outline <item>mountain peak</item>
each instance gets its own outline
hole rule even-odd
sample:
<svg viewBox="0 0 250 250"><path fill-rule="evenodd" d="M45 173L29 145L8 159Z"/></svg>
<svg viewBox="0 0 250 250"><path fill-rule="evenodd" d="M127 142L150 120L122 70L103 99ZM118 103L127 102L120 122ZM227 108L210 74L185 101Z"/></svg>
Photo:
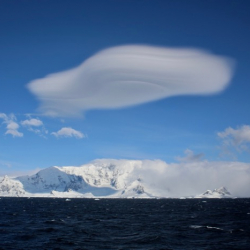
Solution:
<svg viewBox="0 0 250 250"><path fill-rule="evenodd" d="M212 190L214 191L208 190L201 194L196 196L195 198L230 198L232 197L230 192L224 187L221 187L217 189Z"/></svg>
<svg viewBox="0 0 250 250"><path fill-rule="evenodd" d="M223 195L231 195L231 194L225 187L221 187L219 188L214 190L213 192L216 192Z"/></svg>

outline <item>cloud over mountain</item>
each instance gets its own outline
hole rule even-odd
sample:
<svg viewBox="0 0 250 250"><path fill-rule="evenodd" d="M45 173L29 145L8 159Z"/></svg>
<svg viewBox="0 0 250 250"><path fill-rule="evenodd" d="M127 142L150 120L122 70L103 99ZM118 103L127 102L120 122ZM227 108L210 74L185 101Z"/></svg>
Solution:
<svg viewBox="0 0 250 250"><path fill-rule="evenodd" d="M27 85L28 89L37 97L40 102L40 111L47 115L56 116L71 116L80 115L83 111L91 109L101 109L120 108L144 103L172 96L183 95L204 95L217 93L225 89L229 83L233 73L232 61L224 57L214 55L206 51L196 49L178 48L167 48L139 45L127 45L106 49L94 55L75 68L61 72L48 75L43 78L34 80Z"/></svg>

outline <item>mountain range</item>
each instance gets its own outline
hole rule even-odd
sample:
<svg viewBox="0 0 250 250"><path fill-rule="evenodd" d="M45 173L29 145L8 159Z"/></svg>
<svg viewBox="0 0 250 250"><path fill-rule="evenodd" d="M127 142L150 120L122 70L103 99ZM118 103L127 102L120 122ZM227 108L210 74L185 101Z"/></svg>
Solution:
<svg viewBox="0 0 250 250"><path fill-rule="evenodd" d="M76 198L95 198L99 197L114 198L181 198L171 194L171 190L167 188L162 188L160 184L154 179L152 173L152 178L146 178L144 172L146 171L150 173L151 169L143 169L142 165L142 161L130 160L110 160L104 159L94 161L88 164L78 167L69 166L67 167L59 167L55 166L44 169L31 176L23 176L12 178L4 176L0 183L0 196L15 197L53 197ZM212 191L208 190L204 193L200 195L191 194L183 198L228 198L232 197L225 187L221 187Z"/></svg>

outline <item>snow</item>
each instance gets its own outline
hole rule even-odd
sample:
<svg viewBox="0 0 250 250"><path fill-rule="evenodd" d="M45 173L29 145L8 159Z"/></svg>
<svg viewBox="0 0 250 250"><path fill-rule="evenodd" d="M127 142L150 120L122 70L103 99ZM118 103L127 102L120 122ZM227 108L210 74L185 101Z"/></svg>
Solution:
<svg viewBox="0 0 250 250"><path fill-rule="evenodd" d="M23 187L22 183L16 180L9 178L6 174L0 183L0 192L1 196L8 196L6 197L12 196L16 197L25 196L26 194L26 192Z"/></svg>
<svg viewBox="0 0 250 250"><path fill-rule="evenodd" d="M221 187L217 189L212 190L214 191L208 190L202 194L195 196L195 198L232 198L232 196L230 192L224 187Z"/></svg>
<svg viewBox="0 0 250 250"><path fill-rule="evenodd" d="M153 171L163 171L159 168L158 169L147 168L143 169L143 161L135 160L123 160L103 159L101 160L96 160L88 164L77 167L73 166L67 166L61 167L55 166L44 169L31 176L22 176L14 178L10 178L6 175L0 182L0 196L21 197L48 197L69 198L106 198L166 198L171 197L170 190L163 187L153 178L149 178ZM223 187L212 191L208 190L200 195L193 195L186 196L184 195L174 197L183 199L190 198L232 198L231 194ZM147 175L142 173L147 172Z"/></svg>

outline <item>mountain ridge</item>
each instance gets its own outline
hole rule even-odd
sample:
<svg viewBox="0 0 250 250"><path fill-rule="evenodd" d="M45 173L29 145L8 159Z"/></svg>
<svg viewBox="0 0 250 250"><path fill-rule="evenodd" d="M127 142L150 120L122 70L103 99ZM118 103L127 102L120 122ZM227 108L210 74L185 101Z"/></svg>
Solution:
<svg viewBox="0 0 250 250"><path fill-rule="evenodd" d="M90 163L78 167L70 166L59 167L55 166L43 169L31 176L21 176L14 178L4 177L0 184L0 196L21 197L55 197L98 198L176 198L181 197L172 195L170 188L165 188L153 178L152 168L143 167L142 161L138 160L115 160L104 159L100 160L96 160ZM213 191L209 190L200 195L187 195L186 198L230 198L231 194L224 188L222 187ZM163 171L160 169L153 169L156 171Z"/></svg>

